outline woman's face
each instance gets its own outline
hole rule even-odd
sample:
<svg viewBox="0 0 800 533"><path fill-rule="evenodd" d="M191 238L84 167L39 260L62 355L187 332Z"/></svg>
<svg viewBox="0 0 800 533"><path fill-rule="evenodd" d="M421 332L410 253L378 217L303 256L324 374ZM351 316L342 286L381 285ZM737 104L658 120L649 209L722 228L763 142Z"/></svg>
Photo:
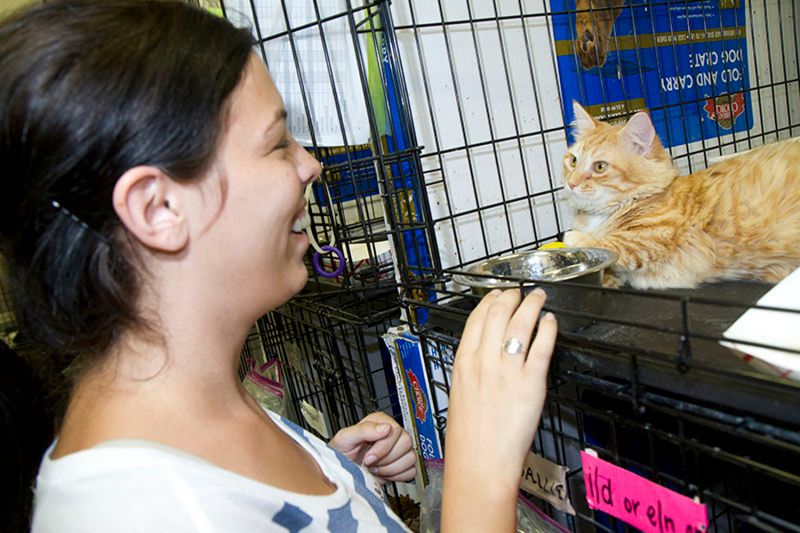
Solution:
<svg viewBox="0 0 800 533"><path fill-rule="evenodd" d="M253 54L241 82L232 95L227 127L223 134L209 181L221 192L221 201L203 203L216 204L217 209L204 230L208 238L202 240L206 259L216 285L214 289L221 298L236 300L231 303L237 312L252 312L256 317L285 302L303 288L307 279L307 271L302 259L310 241L302 229L308 222L304 189L321 174L320 164L297 143L287 130L283 102L262 61Z"/></svg>

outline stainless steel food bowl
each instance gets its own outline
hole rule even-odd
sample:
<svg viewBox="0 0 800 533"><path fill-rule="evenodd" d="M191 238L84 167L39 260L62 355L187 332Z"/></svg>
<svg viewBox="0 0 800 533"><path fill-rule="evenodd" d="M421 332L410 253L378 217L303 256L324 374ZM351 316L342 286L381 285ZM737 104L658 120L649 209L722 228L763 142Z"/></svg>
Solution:
<svg viewBox="0 0 800 533"><path fill-rule="evenodd" d="M583 289L576 287L561 286L556 282L566 282L601 287L604 270L612 265L618 258L617 254L609 250L594 248L558 248L560 249L537 250L489 259L469 268L466 275L459 274L453 276L453 281L469 287L474 294L481 296L495 288L507 288L519 286L519 282L489 276L501 276L518 280L555 282L555 284L542 284L542 288L549 294L547 306L553 308L563 329L574 330L592 321L581 317L574 317L566 314L559 316L558 310L579 313L597 314L601 311L602 300L600 291Z"/></svg>

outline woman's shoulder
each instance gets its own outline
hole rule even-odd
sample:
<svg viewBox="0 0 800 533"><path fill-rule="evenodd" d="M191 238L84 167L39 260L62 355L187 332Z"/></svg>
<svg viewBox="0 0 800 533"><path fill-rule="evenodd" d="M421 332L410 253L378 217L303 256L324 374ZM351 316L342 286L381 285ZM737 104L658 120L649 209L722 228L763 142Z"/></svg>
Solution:
<svg viewBox="0 0 800 533"><path fill-rule="evenodd" d="M52 444L43 457L37 478L37 487L68 485L72 488L96 485L101 486L104 481L110 480L118 487L128 482L137 483L139 479L145 476L154 483L160 478L168 476L171 471L181 471L184 476L204 476L215 471L212 464L192 454L155 442L133 439L116 439L54 459L50 457L58 441Z"/></svg>
<svg viewBox="0 0 800 533"><path fill-rule="evenodd" d="M187 505L198 502L197 491L182 491L180 487L189 487L207 476L201 473L206 469L199 460L190 459L156 444L137 441L108 441L110 442L54 459L49 458L55 444L46 452L41 464L35 489L33 523L32 530L36 532L119 531L124 533L130 531L161 530L190 531L193 515L185 513Z"/></svg>
<svg viewBox="0 0 800 533"><path fill-rule="evenodd" d="M286 507L287 499L271 487L228 471L191 454L149 441L115 440L53 460L46 454L41 466L35 491L33 529L35 533L112 531L126 533L130 531L241 531L262 529ZM288 510L307 506L293 501Z"/></svg>
<svg viewBox="0 0 800 533"><path fill-rule="evenodd" d="M290 421L271 415L282 429L314 451L322 467L341 487L330 496L312 496L289 493L228 471L191 454L150 441L114 440L53 460L50 455L55 443L44 456L37 481L33 528L34 533L85 531L204 531L216 530L239 531L262 529L268 524L308 523L310 530L326 531L331 524L361 523L377 530L402 531L402 527L379 500L365 490L369 485L352 463L340 457L320 439Z"/></svg>

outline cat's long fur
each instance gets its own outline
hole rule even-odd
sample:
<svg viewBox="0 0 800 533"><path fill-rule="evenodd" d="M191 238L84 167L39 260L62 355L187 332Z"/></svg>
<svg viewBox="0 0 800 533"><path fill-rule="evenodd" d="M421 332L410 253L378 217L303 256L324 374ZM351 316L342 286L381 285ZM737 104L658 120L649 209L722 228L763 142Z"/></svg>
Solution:
<svg viewBox="0 0 800 533"><path fill-rule="evenodd" d="M576 211L574 230L565 233L564 240L568 246L608 248L620 255L614 271L619 280L637 288L695 287L699 283L728 279L753 279L776 282L800 265L800 138L760 147L689 175L681 176L662 146L646 112L637 113L623 126L615 126L593 119L579 104L575 103L576 142L569 148L564 160L565 188Z"/></svg>

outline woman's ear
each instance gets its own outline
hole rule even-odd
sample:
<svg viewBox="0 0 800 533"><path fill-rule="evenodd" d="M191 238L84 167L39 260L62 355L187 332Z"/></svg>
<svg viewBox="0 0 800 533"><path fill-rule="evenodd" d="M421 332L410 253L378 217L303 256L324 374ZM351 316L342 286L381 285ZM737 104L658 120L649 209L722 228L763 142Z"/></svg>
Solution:
<svg viewBox="0 0 800 533"><path fill-rule="evenodd" d="M149 166L138 166L128 170L118 179L113 191L113 207L125 227L136 239L149 248L164 252L178 252L188 244L189 230L185 214L182 210L178 184L157 167Z"/></svg>

